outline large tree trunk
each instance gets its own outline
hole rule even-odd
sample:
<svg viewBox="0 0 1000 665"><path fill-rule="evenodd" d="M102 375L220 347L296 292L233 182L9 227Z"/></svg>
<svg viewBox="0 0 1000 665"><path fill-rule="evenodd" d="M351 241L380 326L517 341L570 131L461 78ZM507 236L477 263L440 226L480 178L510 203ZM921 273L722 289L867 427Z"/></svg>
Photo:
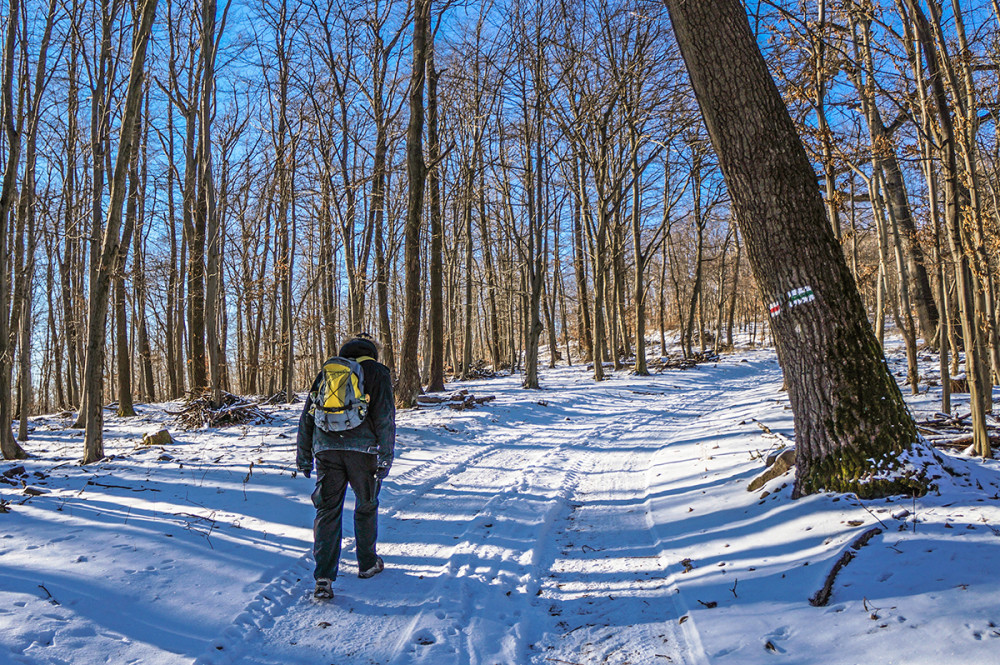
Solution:
<svg viewBox="0 0 1000 665"><path fill-rule="evenodd" d="M796 497L825 489L869 497L901 492L926 491L927 480L899 469L899 455L918 442L916 428L873 335L853 279L829 223L812 165L755 41L742 5L736 0L666 0L670 16L710 136L717 153L758 285L768 302L774 303L772 325L795 419L796 441Z"/></svg>

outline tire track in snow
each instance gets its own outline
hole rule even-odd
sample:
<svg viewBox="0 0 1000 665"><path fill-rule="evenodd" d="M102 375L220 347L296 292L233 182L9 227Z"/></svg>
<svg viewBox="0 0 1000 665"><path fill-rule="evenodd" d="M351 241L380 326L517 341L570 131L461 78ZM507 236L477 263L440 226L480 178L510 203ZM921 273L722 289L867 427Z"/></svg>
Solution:
<svg viewBox="0 0 1000 665"><path fill-rule="evenodd" d="M517 426L479 446L467 442L445 443L435 455L389 480L383 498L381 550L386 557L388 571L370 581L351 580L346 572L336 584L336 600L330 604L317 604L308 599L310 559L307 555L265 588L196 665L356 664L478 665L548 663L547 658L587 644L608 663L624 662L631 642L652 643L655 637L666 637L678 662L700 663L697 635L677 628L677 615L650 614L645 606L677 590L664 571L668 564L649 530L647 471L654 452L664 445L662 412L688 414L705 406L683 403L688 396L673 389L658 393L601 385L581 398L560 402L573 421L545 420ZM590 530L607 539L625 523L633 530L638 518L645 538L618 543L617 568L601 568L599 551L572 552L571 540ZM620 578L633 588L612 588L619 600L603 607L592 592ZM628 504L598 520L600 508L588 509L595 499L611 506L614 491ZM614 613L627 602L626 618L638 617L645 623L639 631ZM713 403L718 397L706 390L698 395ZM545 648L563 643L562 652Z"/></svg>
<svg viewBox="0 0 1000 665"><path fill-rule="evenodd" d="M388 662L401 664L413 662L471 664L521 661L523 640L510 633L524 612L527 598L537 593L539 574L538 543L544 541L553 522L577 482L583 459L567 464L566 445L593 435L597 427L591 426L582 431L576 426L547 431L543 438L553 447L536 446L529 454L522 451L510 451L510 464L496 469L519 480L500 489L473 518L444 566L446 572L427 596L439 598L435 604L416 616L399 638L393 656ZM485 468L474 469L472 473L484 473ZM483 653L486 646L495 646L493 650Z"/></svg>
<svg viewBox="0 0 1000 665"><path fill-rule="evenodd" d="M549 543L543 555L546 562L531 617L524 622L525 657L534 663L564 662L635 663L660 662L698 662L698 644L690 644L677 626L677 614L664 614L654 602L674 590L662 572L665 565L656 543L648 531L648 495L647 470L660 441L651 439L629 442L637 432L656 431L662 424L660 415L644 415L623 423L613 422L627 411L609 416L611 422L593 443L594 450L580 459L587 464L580 472L581 480L566 497L566 508L551 527L556 537L539 542Z"/></svg>
<svg viewBox="0 0 1000 665"><path fill-rule="evenodd" d="M316 619L336 614L337 633L358 634L370 642L374 632L380 642L387 639L396 645L390 658L343 661L354 654L338 652L330 662L407 662L408 645L416 644L424 654L412 654L422 659L438 635L454 654L454 659L439 660L437 656L426 662L480 662L474 647L454 648L454 643L479 643L464 631L473 613L468 584L482 584L485 579L495 578L506 592L516 588L518 577L510 572L518 564L509 557L481 556L476 545L475 532L491 520L497 522L513 495L532 489L522 476L538 461L554 453L548 445L539 445L534 431L517 430L519 436L496 440L465 455L436 457L412 468L392 480L392 491L383 496L381 549L392 567L407 554L394 551L393 536L398 533L404 544L411 535L413 515L428 514L440 509L441 496L455 486L475 487L501 471L509 476L473 513L468 525L455 539L440 570L439 580L417 600L418 615L411 619L403 612L344 631L344 618L336 607L346 603L349 615L361 604L338 589L335 605L318 605L305 595L312 589L301 581L310 578L311 554L304 556L259 593L195 663L199 665L262 664L297 662L313 664L316 654L296 660L288 654L270 656L261 645L284 641L292 647L299 646L298 635L315 633L317 625L330 624ZM567 442L592 435L594 428L576 425L559 429ZM456 608L454 603L437 603L443 607L432 608L434 595L462 599ZM443 627L435 633L420 627L421 622L432 623L430 616ZM485 568L472 566L481 559L494 562ZM545 435L547 441L560 438L556 433ZM344 538L347 557L351 539ZM386 595L404 595L390 590ZM387 578L386 572L374 580Z"/></svg>
<svg viewBox="0 0 1000 665"><path fill-rule="evenodd" d="M244 645L254 634L261 634L273 626L277 618L286 613L297 601L302 602L298 594L302 589L302 579L311 579L313 561L311 552L307 552L261 590L233 620L233 624L214 640L202 655L195 660L193 665L225 665L238 662L247 662ZM394 488L380 497L384 504L387 493L390 499L397 497L404 505L394 503L380 513L380 521L396 516L406 505L411 505L434 490L438 485L452 478L454 474L465 470L498 451L503 445L503 441L475 448L470 454L450 456L444 459L437 457L419 463L391 481ZM345 554L353 549L353 538L345 535L342 548ZM400 485L408 481L417 481L412 485Z"/></svg>

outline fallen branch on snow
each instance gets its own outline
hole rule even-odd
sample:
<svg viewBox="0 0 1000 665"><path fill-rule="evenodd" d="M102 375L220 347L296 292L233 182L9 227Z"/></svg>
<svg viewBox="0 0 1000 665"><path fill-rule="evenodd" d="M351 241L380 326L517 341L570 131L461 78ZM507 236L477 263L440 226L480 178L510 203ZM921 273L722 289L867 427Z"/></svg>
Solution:
<svg viewBox="0 0 1000 665"><path fill-rule="evenodd" d="M973 438L972 429L969 419L971 414L954 415L939 413L936 416L916 423L918 429L929 443L938 448L963 449L971 445ZM992 447L1000 446L1000 427L991 424L987 424L988 437Z"/></svg>
<svg viewBox="0 0 1000 665"><path fill-rule="evenodd" d="M865 545L874 537L882 533L882 529L878 527L873 527L856 538L837 560L827 577L822 588L809 598L810 605L818 607L825 606L829 601L836 577L839 573L855 556L855 552Z"/></svg>

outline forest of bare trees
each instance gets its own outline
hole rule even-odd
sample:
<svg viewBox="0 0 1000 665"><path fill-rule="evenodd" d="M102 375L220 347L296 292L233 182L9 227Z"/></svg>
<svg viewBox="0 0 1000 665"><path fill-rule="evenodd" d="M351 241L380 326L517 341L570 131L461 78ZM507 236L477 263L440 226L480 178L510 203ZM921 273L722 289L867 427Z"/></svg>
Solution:
<svg viewBox="0 0 1000 665"><path fill-rule="evenodd" d="M100 460L102 411L109 402L129 416L135 402L163 401L202 391L292 397L347 335L366 330L382 341L383 359L399 375L399 403L484 369L522 371L525 388L538 387L544 363L590 364L598 381L610 367L648 373L647 357L679 339L685 355L769 337L771 297L758 295L725 184L662 4L646 0L450 2L443 0L8 0L0 24L3 37L0 232L0 442L5 459L30 453L26 415L71 410L87 433L84 461ZM856 281L878 341L897 330L906 344L912 390L918 390L917 353L940 350L942 383L964 371L973 403L977 453L990 455L984 420L1000 370L996 268L1000 255L1000 150L996 130L1000 106L1000 3L993 0L749 0L747 15L817 175L829 223Z"/></svg>

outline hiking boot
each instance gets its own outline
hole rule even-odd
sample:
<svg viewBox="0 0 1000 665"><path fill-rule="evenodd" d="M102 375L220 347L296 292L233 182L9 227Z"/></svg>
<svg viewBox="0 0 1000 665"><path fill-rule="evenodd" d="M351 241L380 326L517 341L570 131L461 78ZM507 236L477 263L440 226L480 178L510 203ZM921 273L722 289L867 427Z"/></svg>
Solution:
<svg viewBox="0 0 1000 665"><path fill-rule="evenodd" d="M316 580L315 590L314 588L313 598L317 600L331 600L334 596L332 589L332 583L331 579L321 578Z"/></svg>
<svg viewBox="0 0 1000 665"><path fill-rule="evenodd" d="M359 572L358 577L362 579L367 579L372 577L384 570L384 560L377 555L375 564L371 567L365 570Z"/></svg>

